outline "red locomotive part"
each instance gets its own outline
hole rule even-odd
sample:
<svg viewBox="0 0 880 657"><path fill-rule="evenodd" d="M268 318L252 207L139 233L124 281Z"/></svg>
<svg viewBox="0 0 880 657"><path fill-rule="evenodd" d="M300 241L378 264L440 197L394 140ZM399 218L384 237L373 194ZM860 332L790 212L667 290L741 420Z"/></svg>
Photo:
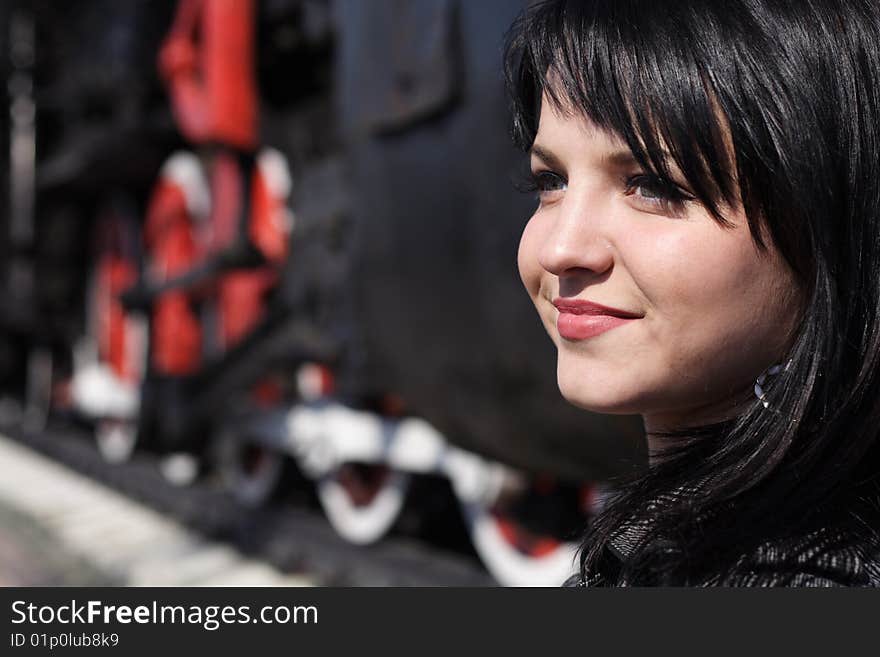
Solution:
<svg viewBox="0 0 880 657"><path fill-rule="evenodd" d="M168 280L191 269L199 257L199 251L184 193L173 181L160 180L151 199L145 227L145 241L150 254L150 276L158 281ZM189 293L184 290L171 290L160 295L155 301L151 326L152 353L151 364L156 372L163 375L182 376L194 373L201 364L201 329L199 321L191 305Z"/></svg>
<svg viewBox="0 0 880 657"><path fill-rule="evenodd" d="M256 84L254 79L253 40L254 7L252 0L182 0L172 28L160 52L159 68L170 89L174 114L183 135L193 143L218 143L245 150L256 147L258 125Z"/></svg>

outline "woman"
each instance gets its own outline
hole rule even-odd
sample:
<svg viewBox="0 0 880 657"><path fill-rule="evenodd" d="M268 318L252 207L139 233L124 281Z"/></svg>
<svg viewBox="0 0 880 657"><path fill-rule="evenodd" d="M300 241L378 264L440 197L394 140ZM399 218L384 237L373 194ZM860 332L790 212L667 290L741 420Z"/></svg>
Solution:
<svg viewBox="0 0 880 657"><path fill-rule="evenodd" d="M560 391L572 403L595 412L642 414L651 456L649 468L621 485L584 540L580 572L569 585L877 585L880 581L880 447L880 7L870 0L733 0L729 1L561 0L538 4L525 13L511 31L506 61L516 139L531 154L531 182L540 204L523 232L518 261L521 277L558 352L557 372Z"/></svg>

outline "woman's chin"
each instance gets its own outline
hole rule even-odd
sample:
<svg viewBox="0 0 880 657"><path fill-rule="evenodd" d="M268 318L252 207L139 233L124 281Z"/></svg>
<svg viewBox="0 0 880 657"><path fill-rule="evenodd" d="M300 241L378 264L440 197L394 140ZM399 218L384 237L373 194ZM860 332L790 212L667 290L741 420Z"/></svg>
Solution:
<svg viewBox="0 0 880 657"><path fill-rule="evenodd" d="M637 403L634 395L625 393L624 391L598 385L584 385L583 381L572 385L559 378L558 383L560 392L565 400L575 406L588 411L602 414L625 415L639 414L641 410L641 405Z"/></svg>

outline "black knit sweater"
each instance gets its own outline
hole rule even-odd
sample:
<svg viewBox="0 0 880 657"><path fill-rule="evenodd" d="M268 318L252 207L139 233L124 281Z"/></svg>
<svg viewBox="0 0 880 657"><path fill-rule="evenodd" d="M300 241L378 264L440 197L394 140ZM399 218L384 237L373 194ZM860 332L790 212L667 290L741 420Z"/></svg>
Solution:
<svg viewBox="0 0 880 657"><path fill-rule="evenodd" d="M829 587L833 586L880 587L880 527L871 527L856 519L835 529L823 528L800 534L763 542L755 549L741 555L731 566L697 577L685 583L690 586L770 587L774 586ZM579 573L568 579L563 586L636 586L641 584L637 577L625 576L623 565L632 555L645 531L644 527L630 526L621 531L606 549L599 567L582 578Z"/></svg>

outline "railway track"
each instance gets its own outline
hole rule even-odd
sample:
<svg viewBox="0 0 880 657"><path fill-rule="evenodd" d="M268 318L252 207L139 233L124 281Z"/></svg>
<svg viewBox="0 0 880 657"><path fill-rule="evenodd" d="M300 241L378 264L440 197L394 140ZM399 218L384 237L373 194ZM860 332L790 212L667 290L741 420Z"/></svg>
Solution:
<svg viewBox="0 0 880 657"><path fill-rule="evenodd" d="M203 538L206 550L217 550L219 546L231 546L253 568L263 567L292 578L302 577L302 583L339 586L490 586L495 584L469 546L464 529L449 521L439 524L446 532L438 531L437 518L432 518L433 535L425 535L417 519L403 515L401 529L374 545L363 547L350 544L338 537L318 510L309 490L304 487L288 486L288 495L264 509L253 510L242 507L227 493L211 485L210 477L186 487L174 487L160 474L155 457L139 453L129 463L109 464L101 458L87 432L75 425L57 422L40 432L25 431L19 426L0 426L0 431L14 442L40 453L110 490L132 500L177 523ZM441 509L443 504L436 504L437 489L422 492L422 499L432 497L436 503L431 508Z"/></svg>

